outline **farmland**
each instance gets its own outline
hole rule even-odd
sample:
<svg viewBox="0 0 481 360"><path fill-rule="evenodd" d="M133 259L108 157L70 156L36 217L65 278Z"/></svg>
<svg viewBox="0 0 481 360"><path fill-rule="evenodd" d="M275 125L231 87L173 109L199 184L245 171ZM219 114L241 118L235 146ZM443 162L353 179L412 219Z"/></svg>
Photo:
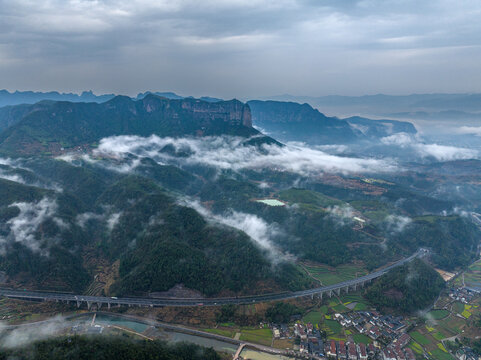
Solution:
<svg viewBox="0 0 481 360"><path fill-rule="evenodd" d="M332 267L325 265L315 264L310 262L308 263L302 263L301 265L304 270L311 276L317 280L323 285L326 286L334 284L348 280L365 275L368 273L366 269L363 266L355 264L349 264L341 265L336 267Z"/></svg>

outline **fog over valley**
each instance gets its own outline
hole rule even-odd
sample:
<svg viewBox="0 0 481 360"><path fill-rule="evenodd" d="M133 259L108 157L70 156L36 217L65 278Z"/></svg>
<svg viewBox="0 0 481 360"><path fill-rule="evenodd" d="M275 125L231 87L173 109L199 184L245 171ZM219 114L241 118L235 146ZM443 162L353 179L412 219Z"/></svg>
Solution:
<svg viewBox="0 0 481 360"><path fill-rule="evenodd" d="M26 359L183 360L325 360L478 360L481 356L481 54L481 6L477 1L321 0L209 0L205 1L99 0L0 1L0 360Z"/></svg>

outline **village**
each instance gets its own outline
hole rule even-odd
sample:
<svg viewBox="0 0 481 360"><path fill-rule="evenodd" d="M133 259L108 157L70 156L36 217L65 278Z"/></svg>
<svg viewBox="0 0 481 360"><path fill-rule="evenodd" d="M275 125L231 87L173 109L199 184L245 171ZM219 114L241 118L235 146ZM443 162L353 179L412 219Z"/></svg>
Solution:
<svg viewBox="0 0 481 360"><path fill-rule="evenodd" d="M295 348L301 354L309 355L313 358L318 359L322 358L337 359L362 360L367 359L414 360L415 356L412 350L406 346L412 338L406 333L408 326L401 316L396 317L389 315L382 315L375 311L353 311L345 314L336 313L333 317L342 327L367 336L371 339L368 344L355 341L354 336L348 335L346 341L342 340L326 339L326 334L315 324L310 323L304 324L299 321L291 327L285 324L270 324L275 339L285 339L296 338L296 344Z"/></svg>

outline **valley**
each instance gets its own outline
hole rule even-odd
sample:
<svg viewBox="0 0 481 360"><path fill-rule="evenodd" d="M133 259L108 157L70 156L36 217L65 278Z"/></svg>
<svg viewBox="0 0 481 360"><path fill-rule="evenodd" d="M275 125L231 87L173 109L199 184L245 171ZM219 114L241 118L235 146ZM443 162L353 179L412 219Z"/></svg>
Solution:
<svg viewBox="0 0 481 360"><path fill-rule="evenodd" d="M382 156L387 146L393 152L398 145L386 145L384 138L405 132L407 124L375 123L368 119L356 119L356 126L372 126L368 136L355 131L354 120L331 118L311 133L323 131L322 126L353 130L354 137L342 140L348 151L294 142L295 138L273 138L252 127L260 116L273 116L262 112L263 103L245 104L238 101L206 101L195 99L169 99L151 94L138 100L119 96L102 103L45 102L8 108L0 122L6 128L0 132L0 294L7 298L0 306L8 323L45 319L57 311L67 316L93 311L147 318L187 326L193 331L224 336L227 343L248 344L246 352L262 346L295 356L325 356L330 345L341 351L369 352L368 345L376 344L372 356L380 356L391 348L407 356L408 350L396 350L395 341L407 334L413 356L440 352L421 341L423 318L415 313L432 305L447 286L437 272L459 274L478 258L481 231L477 222L477 194L481 178L477 160L439 160L421 157L413 163L414 153ZM299 121L325 121L316 109L269 102L267 111L288 111L285 122L295 113ZM378 338L376 327L384 328L387 323L377 323L376 316L403 316L403 330ZM154 338L152 333L128 328L114 330L140 338ZM470 272L464 277L470 282L476 275ZM100 330L86 326L84 332ZM28 306L31 301L46 304Z"/></svg>

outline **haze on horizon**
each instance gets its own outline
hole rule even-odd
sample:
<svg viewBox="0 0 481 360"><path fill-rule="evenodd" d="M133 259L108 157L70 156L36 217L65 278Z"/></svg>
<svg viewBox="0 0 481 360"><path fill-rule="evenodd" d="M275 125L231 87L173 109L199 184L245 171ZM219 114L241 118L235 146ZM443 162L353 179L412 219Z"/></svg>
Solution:
<svg viewBox="0 0 481 360"><path fill-rule="evenodd" d="M149 0L41 0L0 0L0 87L12 90L22 90L79 92L90 88L97 93L118 93L132 95L145 90L173 91L186 95L249 99L285 93L316 96L332 94L357 95L380 93L395 94L446 92L481 92L481 21L481 3L474 0L459 1L453 0L400 1L390 0L251 0L209 0L199 3L192 0L157 1Z"/></svg>

